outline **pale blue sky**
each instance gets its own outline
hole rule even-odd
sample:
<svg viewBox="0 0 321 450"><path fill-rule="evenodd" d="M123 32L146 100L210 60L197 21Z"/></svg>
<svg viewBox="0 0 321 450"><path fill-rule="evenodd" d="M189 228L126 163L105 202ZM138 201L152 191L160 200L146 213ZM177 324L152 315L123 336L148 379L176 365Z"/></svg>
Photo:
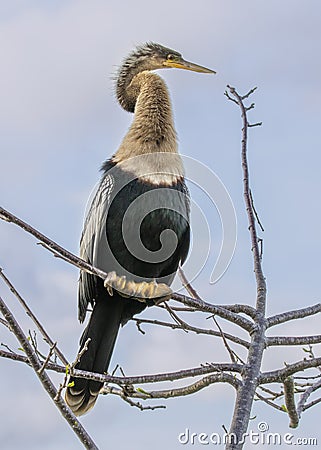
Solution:
<svg viewBox="0 0 321 450"><path fill-rule="evenodd" d="M257 208L266 230L264 237L264 265L269 291L269 314L320 302L320 187L321 96L320 81L321 7L319 1L273 0L266 2L256 0L232 1L206 0L192 3L164 0L159 5L141 0L132 3L100 1L13 1L0 3L0 94L1 204L73 252L77 252L86 202L93 187L98 180L100 163L115 151L132 118L114 100L112 77L122 59L136 44L151 40L176 49L187 59L217 70L216 77L180 71L161 71L171 93L181 152L204 163L220 177L230 194L236 210L238 229L236 252L228 271L216 286L209 285L210 265L205 268L194 284L205 299L216 303L246 302L253 304L255 296L249 239L243 204L240 161L240 113L223 95L227 83L235 85L242 94L254 86L259 88L254 97L256 109L249 114L252 121L263 121L263 127L251 130L249 142L252 184ZM180 449L176 436L187 427L196 432L220 432L222 424L229 427L233 403L232 389L217 385L191 397L167 401L167 410L139 412L116 398L102 398L83 422L101 449ZM77 322L76 300L77 270L35 245L35 240L10 224L0 223L0 263L70 359L74 357L82 327ZM1 359L0 407L1 421L1 446L5 449L77 449L82 447L61 418L29 368ZM127 374L150 373L192 367L206 361L222 361L228 358L220 342L154 328L142 337L131 323L121 331L112 363L121 363ZM255 403L253 429L261 419L267 421L272 432L289 432L287 416ZM321 442L319 423L320 405L303 416L301 427L293 433L302 437L317 436ZM276 368L302 357L302 349L267 352L263 368ZM320 333L320 318L289 325L273 332L299 334ZM208 218L214 243L220 239L219 220L210 212ZM2 285L0 291L27 327L31 326ZM8 337L5 329L0 329L0 340L18 348L13 338ZM195 225L194 240L201 238ZM191 190L197 202L205 201ZM156 312L148 311L144 317L156 316ZM210 263L215 260L215 245Z"/></svg>

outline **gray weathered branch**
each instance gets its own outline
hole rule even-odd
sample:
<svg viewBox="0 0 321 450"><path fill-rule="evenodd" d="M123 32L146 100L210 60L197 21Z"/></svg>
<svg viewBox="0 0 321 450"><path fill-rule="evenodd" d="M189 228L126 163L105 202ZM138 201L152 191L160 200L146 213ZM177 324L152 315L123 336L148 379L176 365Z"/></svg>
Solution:
<svg viewBox="0 0 321 450"><path fill-rule="evenodd" d="M311 386L305 390L305 391L300 397L300 399L298 403L297 410L298 417L300 418L302 413L305 409L308 409L307 401L311 394L317 390L321 388L321 380L318 381ZM320 403L321 399L317 399L313 404Z"/></svg>
<svg viewBox="0 0 321 450"><path fill-rule="evenodd" d="M221 333L217 331L210 329L205 329L193 326L189 324L185 324L184 327L181 325L175 323L171 323L157 320L147 319L142 319L134 318L130 320L135 321L138 326L142 324L149 324L158 325L169 328L174 329L184 329L198 334L213 335L211 336L221 337ZM250 343L236 336L224 332L224 337L228 340L249 349Z"/></svg>
<svg viewBox="0 0 321 450"><path fill-rule="evenodd" d="M321 366L321 357L317 358L311 359L305 359L288 365L284 368L268 372L264 372L260 375L258 380L260 384L266 384L283 381L286 378L297 373L305 370L311 368L315 368Z"/></svg>
<svg viewBox="0 0 321 450"><path fill-rule="evenodd" d="M131 384L143 384L159 382L171 381L200 376L211 373L220 372L228 372L241 373L242 369L242 364L226 363L210 363L199 367L177 371L152 375L127 376L120 377L109 375L101 374L75 369L73 371L73 376L83 378L99 381L103 383L113 383L121 386ZM26 363L30 365L29 359L26 356L6 351L0 349L0 357L4 357L12 360ZM48 362L47 369L62 373L66 373L66 367L61 365Z"/></svg>
<svg viewBox="0 0 321 450"><path fill-rule="evenodd" d="M285 404L290 420L290 425L289 423L290 428L297 428L297 427L299 423L299 418L295 402L295 398L294 393L295 395L294 382L292 376L288 376L284 381L284 392Z"/></svg>
<svg viewBox="0 0 321 450"><path fill-rule="evenodd" d="M235 88L227 86L229 91L228 98L238 105L241 111L242 121L243 125L242 132L241 158L243 173L243 178L244 198L248 220L251 243L256 284L256 308L257 314L255 318L255 327L251 337L251 345L248 353L248 357L242 375L242 385L238 390L230 432L236 436L236 443L227 443L226 450L237 450L243 448L242 439L245 434L248 427L253 402L256 391L265 344L265 339L266 321L265 317L266 303L266 285L261 262L261 256L256 228L256 214L254 210L250 187L247 157L247 135L249 123L247 117L248 110L245 106L243 100L249 96L255 89L252 90L243 97L239 95Z"/></svg>
<svg viewBox="0 0 321 450"><path fill-rule="evenodd" d="M273 326L293 320L295 320L303 318L320 313L321 311L321 303L319 303L312 306L296 310L286 312L272 316L268 318L267 319L267 328L269 328Z"/></svg>
<svg viewBox="0 0 321 450"><path fill-rule="evenodd" d="M137 389L139 390L131 391L127 394L133 398L139 398L144 400L157 399L161 398L165 399L190 395L199 391L213 384L218 383L226 383L231 385L236 389L238 389L240 385L240 381L232 375L225 373L216 373L204 377L197 381L189 385L180 388L176 388L163 390L148 391ZM122 395L123 389L116 389L112 386L106 386L103 390L102 394L106 394L110 393L118 395Z"/></svg>
<svg viewBox="0 0 321 450"><path fill-rule="evenodd" d="M49 346L53 347L56 354L60 359L63 364L67 365L68 363L67 359L64 356L57 346L54 346L54 343L40 322L30 308L26 302L19 293L5 274L4 275L3 269L0 268L0 275L11 291L19 301L22 306L26 312L27 315L29 316L36 326Z"/></svg>
<svg viewBox="0 0 321 450"><path fill-rule="evenodd" d="M300 345L317 344L321 343L321 335L312 335L308 336L281 336L267 337L266 340L266 345L267 347L272 346L295 346Z"/></svg>

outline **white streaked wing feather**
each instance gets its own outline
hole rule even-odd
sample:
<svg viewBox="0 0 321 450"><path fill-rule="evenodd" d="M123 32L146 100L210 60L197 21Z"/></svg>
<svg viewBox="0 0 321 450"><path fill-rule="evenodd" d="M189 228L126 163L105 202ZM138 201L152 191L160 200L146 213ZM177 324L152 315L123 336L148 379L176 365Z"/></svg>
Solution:
<svg viewBox="0 0 321 450"><path fill-rule="evenodd" d="M106 217L114 184L114 179L112 175L108 174L101 181L96 192L85 220L84 227L80 242L80 257L90 264L96 266L99 259L98 251L101 238L106 232ZM95 295L94 277L86 272L81 271L79 282L78 298L79 302L79 317L82 322L84 319L88 303L92 303ZM100 268L103 270L103 267L97 267Z"/></svg>

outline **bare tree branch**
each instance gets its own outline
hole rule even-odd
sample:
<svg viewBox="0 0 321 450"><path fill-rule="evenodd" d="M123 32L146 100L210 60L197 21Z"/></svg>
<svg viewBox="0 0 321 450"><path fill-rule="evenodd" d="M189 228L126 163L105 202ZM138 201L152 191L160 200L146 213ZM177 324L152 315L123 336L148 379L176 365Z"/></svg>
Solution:
<svg viewBox="0 0 321 450"><path fill-rule="evenodd" d="M303 411L304 411L316 405L317 404L321 403L321 398L319 398L315 400L305 405L304 404Z"/></svg>
<svg viewBox="0 0 321 450"><path fill-rule="evenodd" d="M83 345L76 356L75 360L70 366L69 363L66 367L64 380L63 381L58 388L55 400L59 398L64 388L68 386L69 375L72 375L75 367L76 365L80 360L82 356L88 349L88 345L91 340L92 339L88 338Z"/></svg>
<svg viewBox="0 0 321 450"><path fill-rule="evenodd" d="M309 316L317 314L321 312L321 303L318 303L318 304L308 307L279 314L267 318L267 328L269 328L276 325L293 320L304 318Z"/></svg>
<svg viewBox="0 0 321 450"><path fill-rule="evenodd" d="M298 345L317 344L321 343L321 335L312 335L308 336L283 336L267 337L266 340L266 345L267 347L272 346L294 346Z"/></svg>
<svg viewBox="0 0 321 450"><path fill-rule="evenodd" d="M306 403L311 394L317 390L321 388L321 380L319 380L319 381L315 383L310 387L302 394L298 403L297 411L298 417L301 417L302 412L309 407ZM313 405L319 403L321 399L317 399L313 404Z"/></svg>
<svg viewBox="0 0 321 450"><path fill-rule="evenodd" d="M230 356L231 361L234 363L238 361L244 364L244 362L231 348L228 343L224 333L218 322L213 315L213 320L218 328L223 341L224 345L228 352Z"/></svg>
<svg viewBox="0 0 321 450"><path fill-rule="evenodd" d="M305 370L311 368L315 368L321 366L321 357L318 358L310 359L309 360L305 359L292 364L288 364L285 368L272 371L268 372L264 372L260 375L258 380L260 384L266 384L283 381L286 378L297 373Z"/></svg>
<svg viewBox="0 0 321 450"><path fill-rule="evenodd" d="M255 328L251 336L252 340L248 355L247 361L244 367L243 376L243 382L238 391L230 432L236 436L236 444L228 443L226 447L227 450L236 450L242 448L242 438L246 432L250 418L250 414L256 390L265 344L265 339L266 321L265 317L266 303L266 285L261 263L261 253L259 248L255 215L251 198L248 163L247 160L247 133L249 124L247 117L247 110L243 102L256 88L253 89L244 96L240 96L234 87L227 86L229 91L229 98L233 98L239 106L241 113L243 126L242 131L242 146L241 155L243 174L244 199L248 218L256 283L256 306L257 316L255 320Z"/></svg>
<svg viewBox="0 0 321 450"><path fill-rule="evenodd" d="M295 403L294 392L294 382L292 376L288 376L284 381L284 392L285 404L290 420L290 425L289 423L290 428L297 428L297 427L299 423L299 418L296 407Z"/></svg>
<svg viewBox="0 0 321 450"><path fill-rule="evenodd" d="M152 375L144 375L125 377L119 377L91 372L75 369L73 371L73 376L98 381L102 383L114 383L122 386L132 384L143 384L179 380L181 379L195 377L210 373L219 372L230 372L241 373L242 369L242 364L220 363L211 363L199 367L172 372ZM30 362L26 356L4 351L0 349L0 357L4 357L12 360L26 363L30 365ZM66 373L66 367L49 362L46 369L55 371L59 373Z"/></svg>
<svg viewBox="0 0 321 450"><path fill-rule="evenodd" d="M173 293L172 295L172 299L187 306L193 307L198 310L201 311L216 315L237 325L244 329L250 333L254 332L253 331L254 325L251 321L228 310L223 307L219 307L205 302L201 300L191 298L181 294Z"/></svg>
<svg viewBox="0 0 321 450"><path fill-rule="evenodd" d="M257 392L256 393L257 400L258 399L262 401L268 405L281 412L284 412L284 410L278 405L274 402L267 398Z"/></svg>
<svg viewBox="0 0 321 450"><path fill-rule="evenodd" d="M75 416L64 402L61 397L55 400L57 390L45 371L41 371L42 366L36 354L22 330L12 314L0 296L0 310L4 317L10 325L11 328L24 350L32 367L37 375L44 388L52 399L72 429L80 440L87 449L98 450L98 448L92 439Z"/></svg>
<svg viewBox="0 0 321 450"><path fill-rule="evenodd" d="M65 260L79 268L89 273L96 275L102 279L106 279L106 273L92 266L57 244L51 240L43 234L31 226L8 211L1 207L0 208L0 219L13 223L21 228L25 231L32 235L48 246L46 248L57 253L55 256L59 255L63 256Z"/></svg>
<svg viewBox="0 0 321 450"><path fill-rule="evenodd" d="M41 375L46 368L55 350L57 343L54 343L50 348L49 352L45 360L42 365L38 371L39 374Z"/></svg>
<svg viewBox="0 0 321 450"><path fill-rule="evenodd" d="M5 274L4 275L3 269L0 268L0 275L11 291L19 301L22 306L26 312L26 313L32 320L35 324L42 335L45 341L49 346L54 348L54 351L60 359L63 364L67 365L68 361L67 360L62 353L57 347L44 328L25 301L13 285Z"/></svg>
<svg viewBox="0 0 321 450"><path fill-rule="evenodd" d="M10 327L6 320L5 320L1 318L0 319L0 323L10 330Z"/></svg>
<svg viewBox="0 0 321 450"><path fill-rule="evenodd" d="M135 402L130 398L131 397L138 398L140 398L144 400L151 398L150 397L144 394L139 394L136 392L131 392L129 397L129 395L125 392L123 388L117 388L113 386L104 386L100 393L103 395L109 395L107 394L117 395L123 399L126 402L132 406L136 407L142 411L147 410L164 409L167 407L164 405L148 406L144 406L139 402Z"/></svg>
<svg viewBox="0 0 321 450"><path fill-rule="evenodd" d="M231 385L236 389L238 389L240 385L240 381L233 376L225 373L218 373L216 374L208 375L193 383L187 386L179 388L170 389L154 391L148 391L137 389L135 391L128 394L131 397L136 398L140 398L145 400L152 399L158 399L163 398L165 399L190 395L199 391L212 384L217 383L227 383ZM114 390L108 386L103 389L102 394L111 393L115 393L116 395L120 395L120 391L112 391Z"/></svg>
<svg viewBox="0 0 321 450"><path fill-rule="evenodd" d="M182 284L185 288L191 297L201 300L201 298L197 292L189 282L181 266L179 266L178 271L179 276L181 280Z"/></svg>
<svg viewBox="0 0 321 450"><path fill-rule="evenodd" d="M254 214L257 222L262 232L264 232L265 231L263 226L261 222L258 214L255 208L254 201L252 194L252 192L250 189L249 193L251 204L253 211Z"/></svg>
<svg viewBox="0 0 321 450"><path fill-rule="evenodd" d="M249 305L243 304L236 304L232 305L216 305L218 306L228 310L235 313L242 313L247 315L253 319L255 320L257 317L257 313L256 309Z"/></svg>
<svg viewBox="0 0 321 450"><path fill-rule="evenodd" d="M130 320L135 321L138 326L142 324L149 324L158 325L169 328L174 329L182 329L182 326L175 323L170 323L162 321L149 319L142 319L134 318ZM221 333L217 331L210 329L204 329L193 326L186 323L185 330L193 332L197 334L211 335L217 337L221 337ZM246 341L238 337L224 332L224 337L228 340L237 344L241 345L246 348L249 348L250 344Z"/></svg>

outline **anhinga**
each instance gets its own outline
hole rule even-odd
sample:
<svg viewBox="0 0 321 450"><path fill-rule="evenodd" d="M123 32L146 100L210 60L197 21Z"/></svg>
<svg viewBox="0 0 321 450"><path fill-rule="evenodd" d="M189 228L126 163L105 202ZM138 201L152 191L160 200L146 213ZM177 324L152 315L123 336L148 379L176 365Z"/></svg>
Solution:
<svg viewBox="0 0 321 450"><path fill-rule="evenodd" d="M102 167L103 175L86 219L80 245L80 256L95 267L114 274L110 286L106 288L103 280L84 271L80 275L78 294L79 308L79 321L84 322L88 304L93 306L92 314L80 342L81 348L90 337L87 350L82 355L75 368L103 374L107 371L119 328L148 305L153 305L156 297L162 297L160 286L171 285L179 264L184 264L189 248L189 196L184 180L183 164L177 150L177 143L169 95L164 81L156 74L149 71L164 68L179 68L205 73L216 73L211 70L184 60L179 53L155 43L147 43L133 51L124 61L118 73L116 93L120 105L127 111L134 113L134 119L119 148L112 158L107 160ZM66 402L76 415L82 415L93 407L102 386L100 382L71 377L66 392Z"/></svg>

